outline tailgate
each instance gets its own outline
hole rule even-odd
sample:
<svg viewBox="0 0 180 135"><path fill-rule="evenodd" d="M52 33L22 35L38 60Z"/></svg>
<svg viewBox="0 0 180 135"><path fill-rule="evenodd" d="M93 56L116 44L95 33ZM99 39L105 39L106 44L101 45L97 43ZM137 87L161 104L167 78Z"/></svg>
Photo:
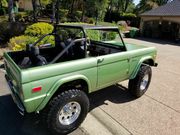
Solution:
<svg viewBox="0 0 180 135"><path fill-rule="evenodd" d="M9 78L10 80L13 84L13 85L16 89L17 94L19 94L19 90L21 89L21 84L22 80L21 75L21 71L17 64L14 62L8 54L9 53L4 53L4 62L6 73L6 74Z"/></svg>

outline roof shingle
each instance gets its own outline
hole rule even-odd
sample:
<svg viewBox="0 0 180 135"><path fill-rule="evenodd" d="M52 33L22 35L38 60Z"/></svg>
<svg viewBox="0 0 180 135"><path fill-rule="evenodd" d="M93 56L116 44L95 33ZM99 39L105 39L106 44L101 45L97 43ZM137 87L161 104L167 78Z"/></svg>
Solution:
<svg viewBox="0 0 180 135"><path fill-rule="evenodd" d="M180 16L180 0L173 0L173 1L166 4L157 8L151 10L141 14L140 16Z"/></svg>

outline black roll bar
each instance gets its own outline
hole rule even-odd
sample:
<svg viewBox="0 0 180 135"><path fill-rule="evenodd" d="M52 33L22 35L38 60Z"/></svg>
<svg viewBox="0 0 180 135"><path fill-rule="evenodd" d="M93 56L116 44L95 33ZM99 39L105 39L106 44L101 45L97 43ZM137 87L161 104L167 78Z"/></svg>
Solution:
<svg viewBox="0 0 180 135"><path fill-rule="evenodd" d="M77 39L72 41L69 45L58 54L49 64L53 64L54 63L62 56L63 56L66 51L68 51L68 49L74 45L75 45L75 43L79 42L86 41L86 38L80 38L82 39Z"/></svg>

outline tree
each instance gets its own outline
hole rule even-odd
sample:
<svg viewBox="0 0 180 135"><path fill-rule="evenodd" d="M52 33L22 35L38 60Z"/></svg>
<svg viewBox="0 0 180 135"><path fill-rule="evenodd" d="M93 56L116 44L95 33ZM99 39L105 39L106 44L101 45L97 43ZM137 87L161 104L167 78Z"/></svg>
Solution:
<svg viewBox="0 0 180 135"><path fill-rule="evenodd" d="M55 8L56 4L57 1L56 0L52 0L52 16L51 21L53 24L56 16L56 6Z"/></svg>
<svg viewBox="0 0 180 135"><path fill-rule="evenodd" d="M1 9L3 7L8 7L8 3L7 0L0 0L0 5Z"/></svg>
<svg viewBox="0 0 180 135"><path fill-rule="evenodd" d="M87 0L86 3L86 8L85 6L86 10L86 14L91 17L93 17L99 20L104 20L104 17L107 10L109 4L109 0Z"/></svg>
<svg viewBox="0 0 180 135"><path fill-rule="evenodd" d="M2 15L6 14L6 12L5 8L9 7L8 6L8 4L7 0L0 0L0 15Z"/></svg>
<svg viewBox="0 0 180 135"><path fill-rule="evenodd" d="M8 3L8 8L9 20L10 22L14 22L15 20L14 19L13 10L13 6L14 0L9 0Z"/></svg>
<svg viewBox="0 0 180 135"><path fill-rule="evenodd" d="M39 4L42 4L40 5L45 6L53 2L55 0L39 0Z"/></svg>
<svg viewBox="0 0 180 135"><path fill-rule="evenodd" d="M32 0L33 14L33 21L36 22L37 22L37 0Z"/></svg>

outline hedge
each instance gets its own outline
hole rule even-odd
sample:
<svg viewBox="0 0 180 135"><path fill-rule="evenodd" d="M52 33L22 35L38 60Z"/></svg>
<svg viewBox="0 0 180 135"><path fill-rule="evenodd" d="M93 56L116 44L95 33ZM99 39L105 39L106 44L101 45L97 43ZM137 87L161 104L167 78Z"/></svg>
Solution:
<svg viewBox="0 0 180 135"><path fill-rule="evenodd" d="M39 23L36 23L27 27L27 29L25 31L25 35L34 36L41 36L45 34L50 33L53 31L53 26L52 25L47 23L41 23L43 22Z"/></svg>
<svg viewBox="0 0 180 135"><path fill-rule="evenodd" d="M45 23L35 23L35 24L28 26L25 31L25 35L18 36L11 38L8 44L11 49L15 51L21 50L25 50L27 44L31 44L37 41L39 38L40 37L45 34L51 33L53 30L53 26L51 24ZM38 45L49 43L52 43L50 44L54 45L54 37L52 36L48 36L50 37L45 37Z"/></svg>

